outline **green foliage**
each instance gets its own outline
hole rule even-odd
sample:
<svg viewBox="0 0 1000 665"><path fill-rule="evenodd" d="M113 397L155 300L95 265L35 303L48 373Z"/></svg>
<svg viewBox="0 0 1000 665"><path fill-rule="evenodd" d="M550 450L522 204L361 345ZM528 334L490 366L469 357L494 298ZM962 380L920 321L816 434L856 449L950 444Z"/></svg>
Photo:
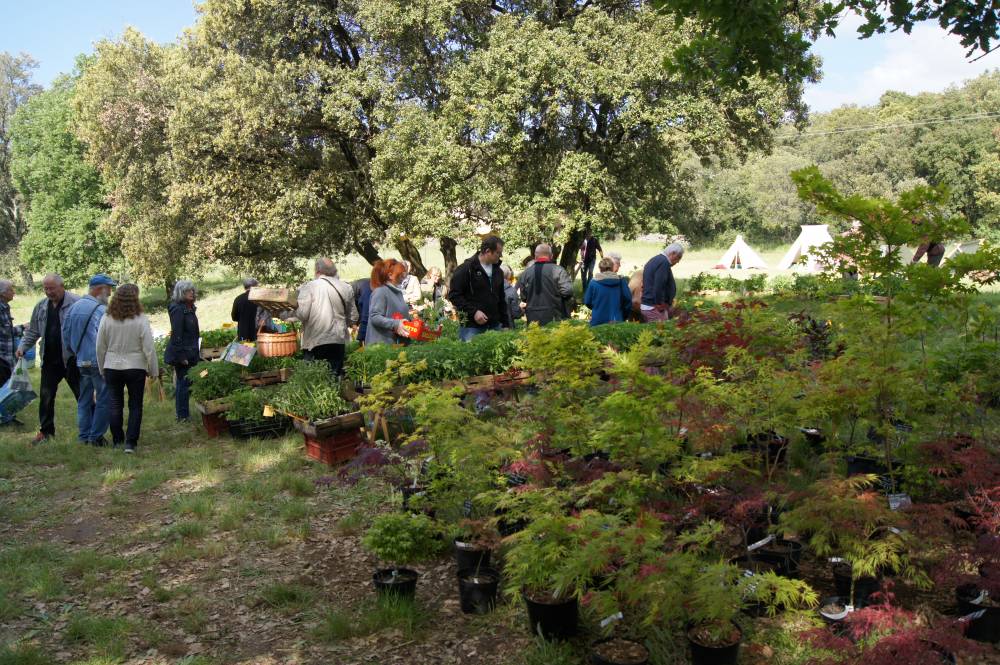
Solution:
<svg viewBox="0 0 1000 665"><path fill-rule="evenodd" d="M316 597L315 590L298 584L274 583L264 588L261 592L260 597L262 601L271 607L285 614L294 614L300 612L312 605Z"/></svg>
<svg viewBox="0 0 1000 665"><path fill-rule="evenodd" d="M265 422L270 419L263 416L264 405L273 404L273 398L276 394L273 389L269 390L264 388L242 388L228 395L229 407L225 414L228 421L241 421L255 423Z"/></svg>
<svg viewBox="0 0 1000 665"><path fill-rule="evenodd" d="M736 278L727 275L723 276L703 272L688 279L687 284L688 293L696 293L710 291L730 291L745 296L752 293L764 291L767 283L767 274L757 274L745 279Z"/></svg>
<svg viewBox="0 0 1000 665"><path fill-rule="evenodd" d="M228 329L206 330L200 332L202 346L206 348L218 348L227 346L236 339L236 328L230 328Z"/></svg>
<svg viewBox="0 0 1000 665"><path fill-rule="evenodd" d="M294 366L294 370L289 380L278 388L271 397L269 403L277 409L314 421L325 419L352 411L352 405L343 397L341 384L330 371L329 366L326 362L300 361Z"/></svg>
<svg viewBox="0 0 1000 665"><path fill-rule="evenodd" d="M60 273L69 285L81 284L94 273L121 267L121 257L116 245L100 227L111 211L105 200L102 182L97 172L84 161L84 147L73 134L72 99L78 74L57 78L51 89L35 96L19 108L11 124L12 153L11 173L16 187L26 201L28 232L22 241L21 254L26 265L38 272L54 271Z"/></svg>
<svg viewBox="0 0 1000 665"><path fill-rule="evenodd" d="M529 326L522 337L521 346L521 366L535 374L537 382L548 384L551 392L561 394L563 399L570 400L595 387L598 380L597 373L603 363L600 349L590 327L584 327L564 321L553 327Z"/></svg>
<svg viewBox="0 0 1000 665"><path fill-rule="evenodd" d="M201 402L223 398L245 387L241 380L243 368L233 363L223 362L203 362L188 371L188 376L192 383L191 390L191 396L197 401Z"/></svg>
<svg viewBox="0 0 1000 665"><path fill-rule="evenodd" d="M430 518L423 514L391 513L378 516L365 533L361 543L366 549L384 561L399 565L411 564L434 556L440 545L435 538L436 529Z"/></svg>
<svg viewBox="0 0 1000 665"><path fill-rule="evenodd" d="M481 375L503 373L513 366L518 353L517 333L510 331L497 331L476 336L470 342L464 343L457 340L440 340L428 343L410 345L403 351L397 347L386 345L368 346L348 356L345 366L348 377L355 381L371 383L374 376L386 370L389 362L400 357L404 352L411 371L405 381L416 383L424 381L435 382ZM423 363L427 364L418 368Z"/></svg>

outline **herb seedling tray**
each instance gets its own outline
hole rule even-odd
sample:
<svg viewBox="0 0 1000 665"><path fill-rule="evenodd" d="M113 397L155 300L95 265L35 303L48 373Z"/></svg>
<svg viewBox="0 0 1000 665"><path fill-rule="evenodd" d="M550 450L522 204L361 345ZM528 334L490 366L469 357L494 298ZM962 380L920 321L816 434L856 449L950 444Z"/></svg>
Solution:
<svg viewBox="0 0 1000 665"><path fill-rule="evenodd" d="M292 373L290 368L279 369L242 375L242 381L248 385L258 387L287 382Z"/></svg>
<svg viewBox="0 0 1000 665"><path fill-rule="evenodd" d="M222 413L228 410L230 405L228 399L224 398L213 400L202 402L196 402L195 405L196 410L203 415L208 415Z"/></svg>
<svg viewBox="0 0 1000 665"><path fill-rule="evenodd" d="M353 412L321 420L311 421L291 413L286 413L292 420L293 427L300 432L314 439L327 437L334 433L352 430L358 430L364 426L364 419L361 412Z"/></svg>

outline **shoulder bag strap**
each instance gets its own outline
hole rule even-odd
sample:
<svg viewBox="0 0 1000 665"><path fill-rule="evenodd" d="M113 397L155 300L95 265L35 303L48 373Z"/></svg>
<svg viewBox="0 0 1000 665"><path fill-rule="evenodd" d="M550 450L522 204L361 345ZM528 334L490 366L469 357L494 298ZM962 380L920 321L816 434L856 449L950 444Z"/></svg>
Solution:
<svg viewBox="0 0 1000 665"><path fill-rule="evenodd" d="M342 304L343 310L343 316L346 322L349 316L349 311L347 307L346 302L339 290L333 283L324 277L323 281L327 283L337 295L340 300Z"/></svg>
<svg viewBox="0 0 1000 665"><path fill-rule="evenodd" d="M88 328L91 321L95 312L101 306L99 302L91 311L82 330L76 345L76 349L71 349L74 355L78 353L81 344L87 333Z"/></svg>

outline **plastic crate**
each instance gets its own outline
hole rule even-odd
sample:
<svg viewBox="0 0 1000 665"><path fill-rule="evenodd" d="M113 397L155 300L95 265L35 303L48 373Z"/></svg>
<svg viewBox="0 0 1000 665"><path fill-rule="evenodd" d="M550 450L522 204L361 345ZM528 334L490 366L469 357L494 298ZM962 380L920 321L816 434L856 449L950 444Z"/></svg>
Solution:
<svg viewBox="0 0 1000 665"><path fill-rule="evenodd" d="M235 439L241 440L256 439L271 439L280 437L289 431L290 423L288 418L268 418L261 422L237 420L228 422L230 435Z"/></svg>
<svg viewBox="0 0 1000 665"><path fill-rule="evenodd" d="M303 433L307 456L331 466L337 465L353 459L357 454L364 441L362 430L352 430L334 434L330 436L315 438Z"/></svg>

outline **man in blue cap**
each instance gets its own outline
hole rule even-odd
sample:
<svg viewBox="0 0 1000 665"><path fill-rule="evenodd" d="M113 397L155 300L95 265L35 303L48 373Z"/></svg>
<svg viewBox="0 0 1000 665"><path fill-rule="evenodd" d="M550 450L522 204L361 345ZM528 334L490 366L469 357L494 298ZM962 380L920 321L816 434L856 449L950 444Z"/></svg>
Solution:
<svg viewBox="0 0 1000 665"><path fill-rule="evenodd" d="M62 328L62 341L67 357L74 357L79 370L80 376L77 417L80 442L96 446L107 445L104 436L109 424L109 399L107 389L99 370L96 355L96 342L99 326L105 312L111 292L117 283L106 274L96 274L89 280L89 293L73 304L67 313Z"/></svg>

